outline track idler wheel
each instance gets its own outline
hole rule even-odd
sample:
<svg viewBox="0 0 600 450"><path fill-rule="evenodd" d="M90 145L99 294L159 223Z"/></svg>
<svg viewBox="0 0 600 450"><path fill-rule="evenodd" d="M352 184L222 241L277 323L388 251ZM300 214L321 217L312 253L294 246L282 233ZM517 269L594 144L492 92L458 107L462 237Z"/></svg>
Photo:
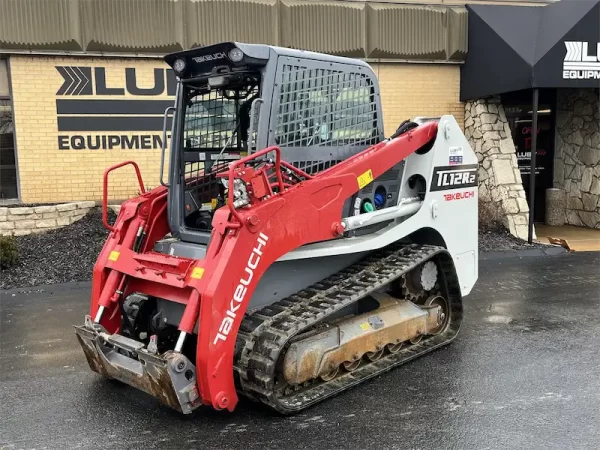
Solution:
<svg viewBox="0 0 600 450"><path fill-rule="evenodd" d="M320 377L323 381L330 381L334 379L337 375L339 371L339 367L336 367L336 368L329 372L325 374Z"/></svg>
<svg viewBox="0 0 600 450"><path fill-rule="evenodd" d="M420 335L416 337L409 340L410 343L414 345L415 345L422 341L423 335Z"/></svg>
<svg viewBox="0 0 600 450"><path fill-rule="evenodd" d="M380 350L373 352L367 352L365 355L368 360L372 362L379 360L383 355L384 353L384 348L381 348Z"/></svg>
<svg viewBox="0 0 600 450"><path fill-rule="evenodd" d="M386 348L391 354L395 354L399 352L403 347L404 346L404 342L399 342L395 344L387 344Z"/></svg>
<svg viewBox="0 0 600 450"><path fill-rule="evenodd" d="M437 335L444 332L447 328L449 324L450 320L450 316L449 303L443 296L439 295L435 295L427 299L424 306L440 306L440 311L438 317L439 326L433 329L429 330L428 334L433 335Z"/></svg>
<svg viewBox="0 0 600 450"><path fill-rule="evenodd" d="M360 358L353 361L346 361L342 363L342 365L346 371L351 372L355 370L360 366L361 360Z"/></svg>

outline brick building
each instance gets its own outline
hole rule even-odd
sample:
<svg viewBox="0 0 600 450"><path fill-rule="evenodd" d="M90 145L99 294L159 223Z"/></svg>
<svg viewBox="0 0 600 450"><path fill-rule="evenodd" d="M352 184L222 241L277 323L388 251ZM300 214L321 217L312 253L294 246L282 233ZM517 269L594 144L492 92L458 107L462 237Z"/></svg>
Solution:
<svg viewBox="0 0 600 450"><path fill-rule="evenodd" d="M107 166L132 158L139 164L146 184L150 186L158 185L163 113L175 97L169 90L174 81L172 73L160 59L150 59L12 55L9 61L11 76L14 134L17 152L19 191L15 187L16 171L6 176L5 198L18 196L23 203L32 203L89 200L100 200L102 193L102 174ZM414 116L436 116L452 112L462 124L464 109L458 99L459 85L459 66L452 64L415 64L390 62L372 64L381 85L386 131L390 135L401 121ZM123 171L114 173L115 181L111 183L111 193L116 200L135 195L138 188L130 173Z"/></svg>
<svg viewBox="0 0 600 450"><path fill-rule="evenodd" d="M7 2L0 20L0 202L41 203L69 201L101 200L102 172L109 165L131 158L139 163L147 187L158 185L164 110L174 102L175 77L161 57L169 52L227 40L262 43L317 51L365 59L373 66L380 83L386 134L391 134L400 122L408 118L453 114L462 125L472 117L470 101L461 99L461 68L468 54L469 14L466 2L443 0L384 1L379 2L350 0L332 2L272 0L159 0L150 2L142 12L135 1L83 0L58 0L54 2ZM134 178L126 170L114 174L111 184L111 197L115 201L135 195L138 189ZM542 7L556 0L490 0L484 3ZM521 187L521 181L515 172L514 182Z"/></svg>
<svg viewBox="0 0 600 450"><path fill-rule="evenodd" d="M140 14L138 1L59 0L55 2L8 2L0 19L0 95L3 119L1 198L26 203L97 200L101 198L102 173L107 166L128 159L138 161L147 186L158 185L163 112L173 102L175 78L162 59L164 53L226 40L271 44L364 58L372 64L379 77L384 108L386 132L391 133L400 122L413 116L435 116L446 113L454 113L462 124L464 109L459 99L459 63L464 60L466 40L466 12L464 6L377 3L346 1L336 2L290 2L277 0L227 1L166 0L152 1ZM116 172L110 195L116 200L135 195L138 189L130 173Z"/></svg>
<svg viewBox="0 0 600 450"><path fill-rule="evenodd" d="M465 101L466 113L465 131L480 159L480 196L506 215L508 228L520 237L528 237L528 225L546 221L547 193L560 199L562 214L556 217L557 223L600 229L600 0L563 1L542 8L480 5L469 5L469 50L461 71L461 100ZM532 223L528 223L530 209Z"/></svg>

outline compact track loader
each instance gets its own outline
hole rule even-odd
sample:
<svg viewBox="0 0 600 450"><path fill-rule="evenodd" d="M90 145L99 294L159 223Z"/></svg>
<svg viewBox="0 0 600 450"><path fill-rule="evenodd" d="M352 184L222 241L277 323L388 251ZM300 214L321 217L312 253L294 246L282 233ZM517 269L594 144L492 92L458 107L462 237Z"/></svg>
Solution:
<svg viewBox="0 0 600 450"><path fill-rule="evenodd" d="M158 187L145 192L137 165L132 160L107 169L104 176L103 220L111 231L94 268L90 313L75 332L92 370L150 394L185 415L202 405L233 411L240 393L285 414L294 413L451 342L458 333L463 314L462 301L478 278L478 242L477 159L453 116L403 122L392 136L385 138L378 78L368 64L358 60L269 46L228 42L171 54L164 57L179 79L174 106L165 111L164 143L171 128L168 165L164 146ZM114 225L107 223L108 174L129 163L136 168L142 194L123 203Z"/></svg>

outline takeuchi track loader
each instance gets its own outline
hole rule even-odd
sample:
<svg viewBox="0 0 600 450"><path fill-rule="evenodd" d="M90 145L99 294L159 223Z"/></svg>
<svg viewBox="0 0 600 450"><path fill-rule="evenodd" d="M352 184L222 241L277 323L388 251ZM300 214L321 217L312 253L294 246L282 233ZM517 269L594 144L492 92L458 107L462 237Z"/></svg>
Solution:
<svg viewBox="0 0 600 450"><path fill-rule="evenodd" d="M92 371L142 390L186 415L202 405L233 411L240 394L263 403L284 414L297 412L451 342L459 331L463 313L462 301L478 279L478 161L453 116L447 115L429 120L405 120L392 136L384 137L380 92L376 75L367 63L352 59L263 45L227 42L168 55L164 58L179 78L174 106L165 110L164 143L170 128L170 151L163 147L159 186L145 192L137 165L130 160L106 170L104 177L103 221L111 231L94 267L90 313L75 331ZM123 203L114 225L107 222L108 175L114 169L130 164L136 169L142 194Z"/></svg>

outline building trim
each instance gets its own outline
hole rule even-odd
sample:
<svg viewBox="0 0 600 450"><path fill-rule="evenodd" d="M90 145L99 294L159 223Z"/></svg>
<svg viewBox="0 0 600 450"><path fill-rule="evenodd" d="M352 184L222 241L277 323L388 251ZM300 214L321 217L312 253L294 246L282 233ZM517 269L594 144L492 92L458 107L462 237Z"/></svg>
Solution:
<svg viewBox="0 0 600 450"><path fill-rule="evenodd" d="M91 2L84 0L56 0L52 2L9 2L0 19L0 52L66 52L70 54L124 54L148 57L221 42L224 36L239 42L258 43L350 57L371 58L463 61L467 51L467 9L462 5L406 3L384 3L344 1L235 0L210 2L158 0L149 3L141 14L136 0L99 0ZM228 17L250 17L253 19L239 23ZM159 25L150 28L150 23Z"/></svg>
<svg viewBox="0 0 600 450"><path fill-rule="evenodd" d="M9 50L1 52L0 56L21 56L44 57L61 57L84 58L130 59L162 60L165 54L142 54L120 53L86 52L58 51L26 50ZM356 57L355 59L367 62L367 63L386 64L402 63L407 64L431 64L462 65L465 61L455 60L449 60L433 59L429 60L425 59L404 59L382 58L364 58Z"/></svg>

